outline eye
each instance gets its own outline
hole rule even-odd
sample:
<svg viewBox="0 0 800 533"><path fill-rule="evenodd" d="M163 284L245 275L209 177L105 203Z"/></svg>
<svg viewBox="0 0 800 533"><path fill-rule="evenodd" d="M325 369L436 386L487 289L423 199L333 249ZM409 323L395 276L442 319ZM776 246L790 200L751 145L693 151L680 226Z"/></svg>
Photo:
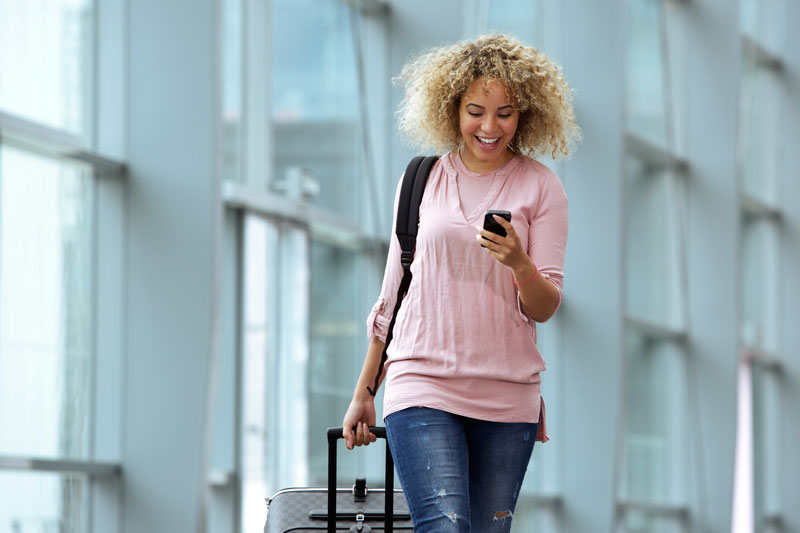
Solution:
<svg viewBox="0 0 800 533"><path fill-rule="evenodd" d="M511 114L501 114L503 115L498 115L499 118L507 118L511 117Z"/></svg>
<svg viewBox="0 0 800 533"><path fill-rule="evenodd" d="M469 115L475 117L480 117L481 115L481 113L469 112Z"/></svg>

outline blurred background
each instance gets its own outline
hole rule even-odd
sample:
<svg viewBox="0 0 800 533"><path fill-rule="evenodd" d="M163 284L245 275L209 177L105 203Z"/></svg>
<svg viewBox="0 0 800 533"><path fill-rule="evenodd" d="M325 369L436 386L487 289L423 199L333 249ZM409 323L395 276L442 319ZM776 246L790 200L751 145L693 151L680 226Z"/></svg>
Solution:
<svg viewBox="0 0 800 533"><path fill-rule="evenodd" d="M261 532L267 512L264 499L284 487L326 484L325 427L340 425L368 344L364 321L379 292L390 234L394 188L413 151L396 134L394 113L401 94L390 82L411 55L423 49L490 32L507 32L543 50L561 66L571 87L585 143L567 162L545 161L564 181L571 206L564 303L557 317L540 327L540 348L549 366L543 380L551 442L537 444L515 515L516 532L800 532L800 179L800 40L791 31L800 21L800 2L785 0L0 0L0 533ZM382 486L383 444L355 453L340 451L339 485L348 486L357 473Z"/></svg>

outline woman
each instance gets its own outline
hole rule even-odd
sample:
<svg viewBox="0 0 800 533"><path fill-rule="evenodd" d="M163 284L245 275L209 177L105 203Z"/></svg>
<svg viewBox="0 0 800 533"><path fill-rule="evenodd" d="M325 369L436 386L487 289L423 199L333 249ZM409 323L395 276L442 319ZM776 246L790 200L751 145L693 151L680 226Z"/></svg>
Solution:
<svg viewBox="0 0 800 533"><path fill-rule="evenodd" d="M399 112L401 131L424 149L449 150L432 168L422 201L412 281L398 314L381 381L385 378L384 412L390 447L417 532L509 531L519 491L535 440L546 441L544 404L540 396L540 374L546 366L536 346L535 322L546 322L560 306L568 221L566 195L557 175L531 157L543 155L566 156L580 135L570 101L571 92L556 66L544 54L507 36L493 35L426 52L407 64L399 78L407 90ZM376 441L367 426L375 424L374 397L368 393L378 369L402 271L399 244L393 232L381 294L367 321L370 343L352 401L343 419L347 449ZM507 232L506 238L482 229L485 211L492 209L511 211L511 222L495 217Z"/></svg>

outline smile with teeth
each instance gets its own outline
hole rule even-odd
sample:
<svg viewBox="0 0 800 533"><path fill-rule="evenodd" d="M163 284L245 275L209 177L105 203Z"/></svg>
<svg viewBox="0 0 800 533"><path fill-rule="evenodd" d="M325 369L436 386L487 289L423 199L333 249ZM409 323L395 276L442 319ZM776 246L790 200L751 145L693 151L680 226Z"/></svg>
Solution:
<svg viewBox="0 0 800 533"><path fill-rule="evenodd" d="M477 136L475 136L479 141L482 144L486 146L492 146L496 144L501 138L502 137L493 138L489 138Z"/></svg>

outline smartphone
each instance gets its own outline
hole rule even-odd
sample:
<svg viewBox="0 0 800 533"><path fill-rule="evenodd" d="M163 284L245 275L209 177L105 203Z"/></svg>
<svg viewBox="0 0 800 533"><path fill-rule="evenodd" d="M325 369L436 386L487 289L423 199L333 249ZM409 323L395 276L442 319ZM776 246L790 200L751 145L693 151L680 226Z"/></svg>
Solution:
<svg viewBox="0 0 800 533"><path fill-rule="evenodd" d="M508 211L502 210L489 210L485 213L483 229L504 237L507 235L506 230L492 217L496 215L503 218L510 223L512 214ZM485 246L481 244L481 246Z"/></svg>

